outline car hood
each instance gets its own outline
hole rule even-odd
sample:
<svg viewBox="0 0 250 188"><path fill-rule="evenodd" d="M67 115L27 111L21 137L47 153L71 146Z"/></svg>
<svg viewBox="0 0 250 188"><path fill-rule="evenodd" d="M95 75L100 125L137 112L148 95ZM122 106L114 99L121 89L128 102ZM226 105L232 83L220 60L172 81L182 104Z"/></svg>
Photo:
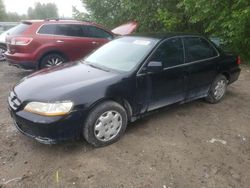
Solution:
<svg viewBox="0 0 250 188"><path fill-rule="evenodd" d="M33 101L52 102L66 100L70 100L74 98L74 95L78 95L83 94L82 90L83 91L91 88L102 87L110 82L115 81L119 76L119 74L98 69L82 63L71 63L58 67L50 69L45 69L41 71L35 73L25 78L18 83L14 89L14 91L21 102L28 101ZM77 91L81 90L81 92Z"/></svg>

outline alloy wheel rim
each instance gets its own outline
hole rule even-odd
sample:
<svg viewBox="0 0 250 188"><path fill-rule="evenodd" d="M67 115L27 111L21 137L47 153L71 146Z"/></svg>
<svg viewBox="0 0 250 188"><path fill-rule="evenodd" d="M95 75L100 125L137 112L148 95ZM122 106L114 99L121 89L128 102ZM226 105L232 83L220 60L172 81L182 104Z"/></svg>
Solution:
<svg viewBox="0 0 250 188"><path fill-rule="evenodd" d="M225 80L222 80L218 81L215 87L214 91L214 95L217 100L221 99L224 95L225 94L226 86L226 82Z"/></svg>
<svg viewBox="0 0 250 188"><path fill-rule="evenodd" d="M94 132L96 139L98 139L100 141L106 142L111 140L116 137L119 133L122 127L122 117L120 113L116 111L108 111L104 113L97 119L97 120L94 127Z"/></svg>
<svg viewBox="0 0 250 188"><path fill-rule="evenodd" d="M48 59L46 65L45 66L49 68L49 67L58 66L64 63L63 59L62 59L58 57L52 57L54 58L50 58L49 61Z"/></svg>

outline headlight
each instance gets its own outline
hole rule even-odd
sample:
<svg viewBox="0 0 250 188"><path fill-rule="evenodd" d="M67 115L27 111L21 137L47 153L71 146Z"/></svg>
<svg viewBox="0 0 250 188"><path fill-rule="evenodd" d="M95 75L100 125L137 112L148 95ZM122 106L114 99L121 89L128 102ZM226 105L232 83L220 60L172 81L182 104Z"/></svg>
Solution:
<svg viewBox="0 0 250 188"><path fill-rule="evenodd" d="M73 106L73 103L71 102L64 102L50 103L34 102L30 102L25 106L24 110L29 112L45 116L60 116L65 115L68 113L69 113Z"/></svg>

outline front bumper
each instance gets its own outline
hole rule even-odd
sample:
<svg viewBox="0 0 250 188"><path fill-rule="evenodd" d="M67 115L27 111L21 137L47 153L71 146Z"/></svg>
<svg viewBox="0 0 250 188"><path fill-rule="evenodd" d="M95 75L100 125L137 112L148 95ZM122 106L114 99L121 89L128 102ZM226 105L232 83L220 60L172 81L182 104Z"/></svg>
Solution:
<svg viewBox="0 0 250 188"><path fill-rule="evenodd" d="M82 133L83 117L80 112L75 111L71 113L66 117L46 117L38 115L23 111L16 112L11 109L9 109L12 117L14 121L16 127L20 132L29 137L34 139L39 142L45 144L55 144L63 141L79 139L81 137Z"/></svg>

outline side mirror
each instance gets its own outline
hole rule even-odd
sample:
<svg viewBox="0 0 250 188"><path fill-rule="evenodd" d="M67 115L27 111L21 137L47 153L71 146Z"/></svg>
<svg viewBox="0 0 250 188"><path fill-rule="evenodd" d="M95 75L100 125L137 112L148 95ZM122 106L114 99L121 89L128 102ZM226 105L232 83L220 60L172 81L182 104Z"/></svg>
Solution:
<svg viewBox="0 0 250 188"><path fill-rule="evenodd" d="M147 68L147 72L150 73L158 73L163 71L163 66L162 62L156 61L152 61L148 63Z"/></svg>

